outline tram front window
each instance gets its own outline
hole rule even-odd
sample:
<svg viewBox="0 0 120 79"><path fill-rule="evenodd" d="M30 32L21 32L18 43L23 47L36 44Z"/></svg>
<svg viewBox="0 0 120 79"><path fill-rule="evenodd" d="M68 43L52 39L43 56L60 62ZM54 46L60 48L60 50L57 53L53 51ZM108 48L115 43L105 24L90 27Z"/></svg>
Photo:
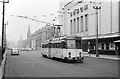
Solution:
<svg viewBox="0 0 120 79"><path fill-rule="evenodd" d="M76 48L75 44L75 40L67 40L67 48L75 49Z"/></svg>
<svg viewBox="0 0 120 79"><path fill-rule="evenodd" d="M77 49L81 49L82 48L81 44L81 40L76 40L76 47Z"/></svg>

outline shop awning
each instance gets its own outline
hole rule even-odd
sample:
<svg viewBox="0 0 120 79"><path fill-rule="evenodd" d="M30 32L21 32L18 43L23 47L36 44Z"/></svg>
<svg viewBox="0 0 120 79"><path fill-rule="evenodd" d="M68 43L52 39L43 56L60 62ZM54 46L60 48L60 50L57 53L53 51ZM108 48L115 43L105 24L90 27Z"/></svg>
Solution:
<svg viewBox="0 0 120 79"><path fill-rule="evenodd" d="M116 42L120 42L120 40L115 40L117 41L113 41Z"/></svg>

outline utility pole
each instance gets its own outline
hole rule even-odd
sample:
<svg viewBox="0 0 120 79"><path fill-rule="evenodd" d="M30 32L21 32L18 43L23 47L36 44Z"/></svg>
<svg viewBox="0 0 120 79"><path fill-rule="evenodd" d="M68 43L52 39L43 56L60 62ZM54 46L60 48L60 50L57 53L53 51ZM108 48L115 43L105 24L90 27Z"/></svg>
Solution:
<svg viewBox="0 0 120 79"><path fill-rule="evenodd" d="M2 46L1 44L2 48L2 56L4 53L4 27L5 15L5 3L9 3L9 0L6 2L5 1L5 0L1 1L0 2L4 3L3 4L3 12L2 25ZM3 60L3 55L2 58Z"/></svg>
<svg viewBox="0 0 120 79"><path fill-rule="evenodd" d="M96 5L92 7L95 9L96 9L96 57L99 57L98 46L98 9L101 9L101 7Z"/></svg>
<svg viewBox="0 0 120 79"><path fill-rule="evenodd" d="M4 39L4 18L5 6L4 0L3 1L3 13L2 26L2 56L4 53L4 45L3 47ZM3 60L3 55L2 58Z"/></svg>

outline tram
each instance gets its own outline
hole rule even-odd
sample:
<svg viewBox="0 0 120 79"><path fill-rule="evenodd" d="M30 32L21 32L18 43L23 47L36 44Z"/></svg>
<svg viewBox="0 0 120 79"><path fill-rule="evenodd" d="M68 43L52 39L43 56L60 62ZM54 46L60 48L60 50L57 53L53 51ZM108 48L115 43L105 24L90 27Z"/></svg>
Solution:
<svg viewBox="0 0 120 79"><path fill-rule="evenodd" d="M40 47L42 47L41 51L41 55L45 57L52 58L57 58L67 61L76 61L83 62L84 58L82 50L81 41L82 41L81 37L71 36L66 36L58 38L51 40L48 41L48 42L40 44L43 45Z"/></svg>

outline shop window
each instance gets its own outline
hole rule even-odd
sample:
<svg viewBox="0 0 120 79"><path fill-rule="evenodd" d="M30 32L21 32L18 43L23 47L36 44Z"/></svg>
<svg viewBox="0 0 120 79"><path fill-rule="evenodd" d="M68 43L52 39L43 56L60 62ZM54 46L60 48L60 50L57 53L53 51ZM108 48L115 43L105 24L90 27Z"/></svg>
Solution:
<svg viewBox="0 0 120 79"><path fill-rule="evenodd" d="M109 50L109 43L106 43L106 50Z"/></svg>
<svg viewBox="0 0 120 79"><path fill-rule="evenodd" d="M102 42L101 47L101 49L104 50L104 44Z"/></svg>
<svg viewBox="0 0 120 79"><path fill-rule="evenodd" d="M98 44L98 49L101 49L101 43Z"/></svg>
<svg viewBox="0 0 120 79"><path fill-rule="evenodd" d="M115 49L115 44L113 43L110 44L110 49L113 50Z"/></svg>

